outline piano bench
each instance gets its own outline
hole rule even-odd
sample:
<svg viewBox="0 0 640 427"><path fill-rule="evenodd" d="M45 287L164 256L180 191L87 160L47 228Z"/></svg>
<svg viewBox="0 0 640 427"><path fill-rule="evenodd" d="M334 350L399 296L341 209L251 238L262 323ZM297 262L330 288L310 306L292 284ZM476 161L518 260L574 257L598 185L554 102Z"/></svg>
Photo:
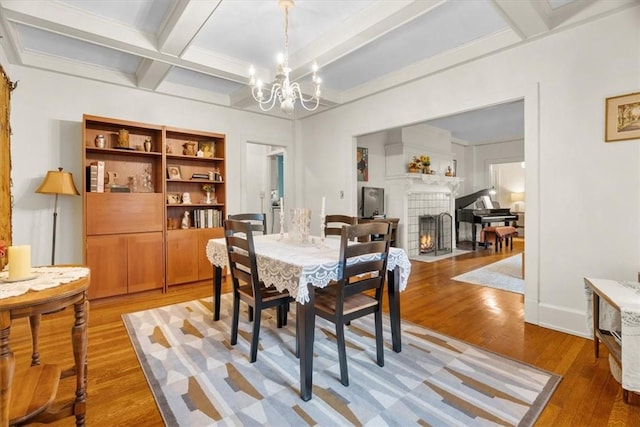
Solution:
<svg viewBox="0 0 640 427"><path fill-rule="evenodd" d="M516 227L506 226L490 226L488 227L484 227L481 231L481 241L484 241L484 246L487 250L490 239L494 240L495 247L495 251L502 250L502 246L503 240L505 243L505 248L508 244L510 250L513 250L513 237L518 235Z"/></svg>

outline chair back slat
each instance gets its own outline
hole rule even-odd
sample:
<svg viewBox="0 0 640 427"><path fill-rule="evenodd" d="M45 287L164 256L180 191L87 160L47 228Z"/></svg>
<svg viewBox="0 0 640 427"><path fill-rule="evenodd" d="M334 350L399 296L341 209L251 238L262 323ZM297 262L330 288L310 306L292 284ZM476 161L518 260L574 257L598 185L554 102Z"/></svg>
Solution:
<svg viewBox="0 0 640 427"><path fill-rule="evenodd" d="M241 282L251 285L254 297L259 299L261 294L253 238L252 227L250 223L245 221L227 219L224 224L229 264L233 284L235 289L239 287Z"/></svg>
<svg viewBox="0 0 640 427"><path fill-rule="evenodd" d="M343 304L346 297L369 290L375 290L377 303L381 304L390 242L390 225L384 221L377 223L369 223L347 226L343 226L341 234L340 255L340 270L342 274L338 282L340 288L336 300L336 311ZM381 235L383 240L358 242L359 238L373 234Z"/></svg>
<svg viewBox="0 0 640 427"><path fill-rule="evenodd" d="M330 215L325 215L325 236L341 236L342 228L343 225L354 225L358 223L358 219L357 217L338 214L334 214Z"/></svg>
<svg viewBox="0 0 640 427"><path fill-rule="evenodd" d="M236 214L228 215L228 219L247 222L251 224L252 231L257 232L262 232L262 234L267 234L266 214L262 213L242 213L240 214Z"/></svg>

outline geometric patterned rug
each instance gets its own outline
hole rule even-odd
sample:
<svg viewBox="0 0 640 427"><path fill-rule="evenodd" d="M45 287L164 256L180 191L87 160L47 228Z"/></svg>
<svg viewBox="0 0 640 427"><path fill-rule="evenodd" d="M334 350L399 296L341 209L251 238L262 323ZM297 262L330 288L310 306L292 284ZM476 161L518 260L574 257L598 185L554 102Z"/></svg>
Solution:
<svg viewBox="0 0 640 427"><path fill-rule="evenodd" d="M518 254L471 271L452 278L454 280L508 291L523 294L525 290L525 282L522 276L522 255Z"/></svg>
<svg viewBox="0 0 640 427"><path fill-rule="evenodd" d="M212 298L197 300L123 315L124 323L166 425L171 426L261 425L296 426L310 425L479 426L533 426L562 377L404 321L402 325L402 352L396 353L391 350L388 317L384 316L385 366L379 368L375 362L375 342L372 316L354 321L345 329L350 386L340 384L334 328L332 324L317 317L314 351L313 397L306 403L299 398L299 363L295 355L295 306L289 311L288 326L278 329L271 309L263 313L257 362L248 363L250 328L246 313L241 314L238 343L234 346L229 345L232 296L226 293L222 297L221 320L212 321Z"/></svg>

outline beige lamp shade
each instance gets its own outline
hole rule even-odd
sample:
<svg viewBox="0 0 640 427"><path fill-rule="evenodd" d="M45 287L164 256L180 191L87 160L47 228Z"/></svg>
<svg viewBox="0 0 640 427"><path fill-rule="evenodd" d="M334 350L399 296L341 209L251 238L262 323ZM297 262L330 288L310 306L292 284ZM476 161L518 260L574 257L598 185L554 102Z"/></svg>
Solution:
<svg viewBox="0 0 640 427"><path fill-rule="evenodd" d="M63 171L61 166L58 171L48 171L43 181L36 191L36 193L48 194L73 195L80 195L74 183L72 173Z"/></svg>
<svg viewBox="0 0 640 427"><path fill-rule="evenodd" d="M513 203L514 202L524 201L525 192L514 192L510 194L510 199Z"/></svg>

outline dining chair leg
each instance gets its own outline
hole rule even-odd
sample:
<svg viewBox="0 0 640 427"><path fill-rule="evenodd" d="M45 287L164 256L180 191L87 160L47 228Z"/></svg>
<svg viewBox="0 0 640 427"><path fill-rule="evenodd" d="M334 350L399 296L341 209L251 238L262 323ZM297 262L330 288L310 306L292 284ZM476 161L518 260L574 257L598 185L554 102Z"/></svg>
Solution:
<svg viewBox="0 0 640 427"><path fill-rule="evenodd" d="M232 323L231 336L230 344L234 346L237 342L238 330L239 318L240 304L240 300L239 296L235 295L234 294Z"/></svg>
<svg viewBox="0 0 640 427"><path fill-rule="evenodd" d="M338 355L340 370L341 381L344 386L349 386L349 382L347 365L345 340L344 333L344 324L341 320L340 322L336 322L336 337L338 349Z"/></svg>
<svg viewBox="0 0 640 427"><path fill-rule="evenodd" d="M261 319L261 309L256 309L255 317L253 321L253 329L251 346L250 355L250 363L254 363L257 358L257 354L259 338L259 334Z"/></svg>
<svg viewBox="0 0 640 427"><path fill-rule="evenodd" d="M375 332L376 340L377 362L378 366L383 367L384 365L384 350L382 330L382 313L380 308L375 314Z"/></svg>
<svg viewBox="0 0 640 427"><path fill-rule="evenodd" d="M286 305L281 306L282 312L282 325L285 326L287 325L289 308L289 303L284 304Z"/></svg>
<svg viewBox="0 0 640 427"><path fill-rule="evenodd" d="M252 306L249 306L248 311L248 321L251 322L253 321L254 317L254 310Z"/></svg>
<svg viewBox="0 0 640 427"><path fill-rule="evenodd" d="M297 316L296 318L296 334L295 345L296 343L295 350L295 354L296 358L300 359L300 342L301 332L300 327L301 323L299 322Z"/></svg>
<svg viewBox="0 0 640 427"><path fill-rule="evenodd" d="M276 308L276 312L277 328L282 328L283 324L283 307L282 305L278 305Z"/></svg>

